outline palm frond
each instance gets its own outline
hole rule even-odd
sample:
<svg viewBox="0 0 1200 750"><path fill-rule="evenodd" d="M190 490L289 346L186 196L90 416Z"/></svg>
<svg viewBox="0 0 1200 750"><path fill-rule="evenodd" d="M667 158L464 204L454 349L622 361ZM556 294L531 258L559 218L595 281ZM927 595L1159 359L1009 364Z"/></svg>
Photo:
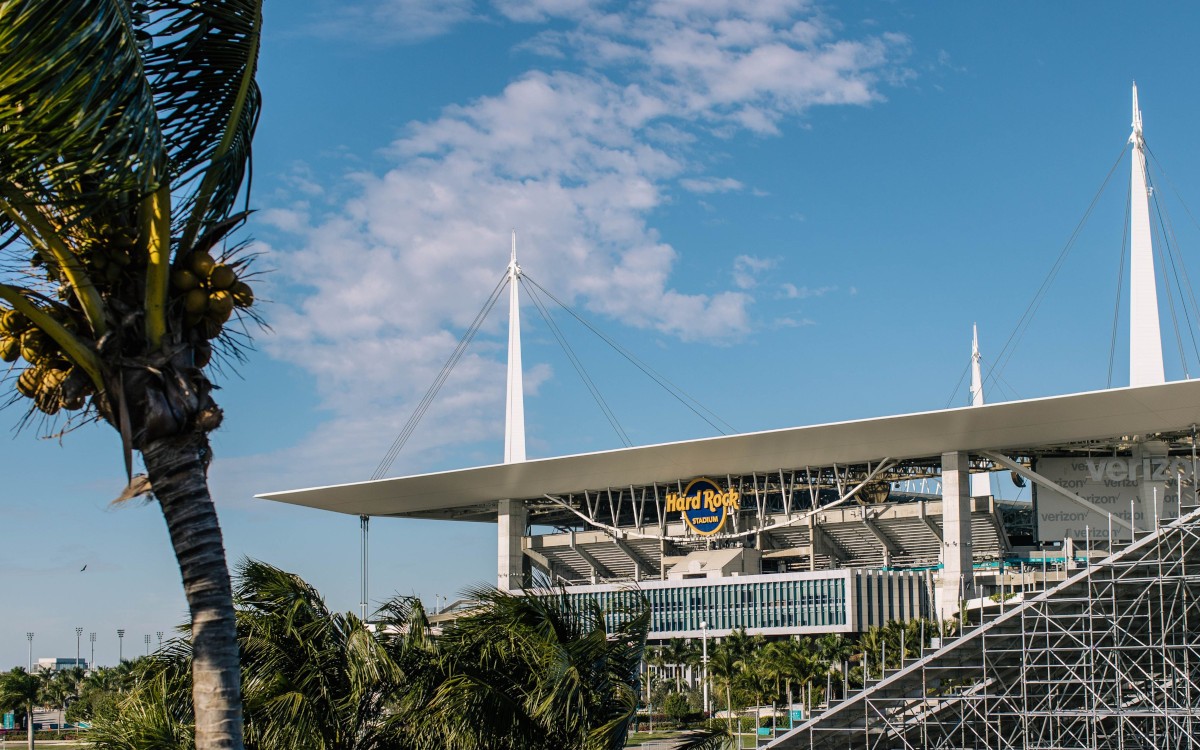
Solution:
<svg viewBox="0 0 1200 750"><path fill-rule="evenodd" d="M2 0L0 8L0 114L0 182L41 203L72 206L83 195L103 186L110 196L121 190L148 190L150 169L164 154L153 97L145 74L125 1L100 0L47 3L37 0Z"/></svg>
<svg viewBox="0 0 1200 750"><path fill-rule="evenodd" d="M254 78L258 59L262 18L261 0L209 0L201 4L171 0L145 0L139 4L147 11L138 21L154 43L144 56L146 73L151 84L169 158L172 184L187 191L175 214L182 223L181 248L189 250L203 231L226 218L233 208L247 173L251 152L251 142L259 116L261 95Z"/></svg>

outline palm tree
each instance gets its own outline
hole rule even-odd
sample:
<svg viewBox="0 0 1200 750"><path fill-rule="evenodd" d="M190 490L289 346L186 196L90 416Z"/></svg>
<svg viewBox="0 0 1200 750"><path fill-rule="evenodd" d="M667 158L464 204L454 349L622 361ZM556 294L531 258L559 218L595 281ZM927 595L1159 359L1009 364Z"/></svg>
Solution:
<svg viewBox="0 0 1200 750"><path fill-rule="evenodd" d="M42 681L38 676L27 672L24 668L16 667L11 671L0 676L0 711L24 711L26 716L28 749L33 750L35 746L33 722L33 708L41 700Z"/></svg>
<svg viewBox="0 0 1200 750"><path fill-rule="evenodd" d="M734 731L733 727L732 688L734 682L740 672L741 661L727 645L727 641L722 641L711 650L708 665L709 675L718 687L723 685L727 700L727 715L730 734Z"/></svg>
<svg viewBox="0 0 1200 750"><path fill-rule="evenodd" d="M670 664L673 668L673 676L676 692L682 691L684 668L690 664L692 652L687 641L680 638L671 638L663 648L663 658L666 664Z"/></svg>
<svg viewBox="0 0 1200 750"><path fill-rule="evenodd" d="M570 747L588 750L617 750L623 747L637 708L636 682L650 621L650 607L645 597L631 590L624 605L614 611L603 611L596 602L573 599L564 593L547 596L514 595L492 589L477 589L467 594L482 603L481 609L451 625L439 640L446 675L424 713L433 727L443 732L440 745L470 750L476 748L547 750Z"/></svg>
<svg viewBox="0 0 1200 750"><path fill-rule="evenodd" d="M416 665L411 655L418 649L433 654L423 611L402 597L387 603L375 621L382 631L377 637L355 614L330 612L318 592L297 576L260 562L248 561L236 567L235 586L243 682L246 746L258 750L320 749L324 750L407 749L419 746L419 728L412 727L410 707L425 702L412 696L420 681L410 679L399 662ZM191 649L187 639L175 639L133 667L136 677L126 688L115 715L100 716L88 738L97 750L136 750L147 747L192 748L195 719L189 702Z"/></svg>
<svg viewBox="0 0 1200 750"><path fill-rule="evenodd" d="M246 216L233 211L243 186L260 99L255 79L262 16L260 0L209 0L201 4L169 0L0 0L0 239L0 360L8 362L18 393L31 399L30 419L78 411L70 422L98 416L121 435L127 473L132 474L132 452L139 451L149 475L126 492L152 491L166 519L192 617L193 671L197 748L238 748L242 743L235 619L222 539L206 476L211 452L207 436L223 419L204 371L215 347L236 358L239 338L228 326L231 314L248 315L253 293L238 276L245 262L210 253Z"/></svg>

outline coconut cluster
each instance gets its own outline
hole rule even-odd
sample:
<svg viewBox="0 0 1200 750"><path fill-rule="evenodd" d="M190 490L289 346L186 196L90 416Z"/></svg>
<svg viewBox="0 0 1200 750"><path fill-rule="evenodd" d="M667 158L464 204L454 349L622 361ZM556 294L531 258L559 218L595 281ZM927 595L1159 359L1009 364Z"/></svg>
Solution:
<svg viewBox="0 0 1200 750"><path fill-rule="evenodd" d="M171 275L171 284L175 297L182 303L185 325L199 334L199 338L204 342L218 337L236 308L249 308L255 300L249 285L239 279L235 266L217 261L209 253L201 251L190 254L177 263ZM211 353L211 346L196 346L196 367L203 367Z"/></svg>
<svg viewBox="0 0 1200 750"><path fill-rule="evenodd" d="M0 361L13 364L22 358L28 365L17 378L16 388L20 394L33 400L39 410L49 415L57 414L60 409L77 410L85 407L87 397L94 393L93 384L86 374L74 367L54 340L32 324L26 316L15 310L0 312ZM70 319L64 312L54 309L46 311L70 328Z"/></svg>

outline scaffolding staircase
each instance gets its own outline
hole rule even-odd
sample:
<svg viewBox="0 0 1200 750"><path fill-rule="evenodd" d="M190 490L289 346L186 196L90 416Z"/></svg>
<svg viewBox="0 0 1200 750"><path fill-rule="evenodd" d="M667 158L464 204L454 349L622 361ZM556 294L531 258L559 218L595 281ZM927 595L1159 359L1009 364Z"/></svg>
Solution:
<svg viewBox="0 0 1200 750"><path fill-rule="evenodd" d="M1081 748L1092 750L1200 750L1200 509L1191 508L1181 517L1161 524L1157 531L1140 534L1128 545L1013 608L967 632L842 701L768 745L781 750L925 750L1063 750Z"/></svg>

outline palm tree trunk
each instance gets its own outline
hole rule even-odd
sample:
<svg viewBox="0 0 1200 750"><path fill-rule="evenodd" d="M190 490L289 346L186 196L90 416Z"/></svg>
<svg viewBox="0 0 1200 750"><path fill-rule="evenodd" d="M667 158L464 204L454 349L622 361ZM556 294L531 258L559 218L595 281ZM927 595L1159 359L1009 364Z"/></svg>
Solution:
<svg viewBox="0 0 1200 750"><path fill-rule="evenodd" d="M727 707L730 730L731 734L733 733L733 715L732 710L731 687L730 682L727 682L726 688L727 698ZM740 718L739 720L738 732L740 732Z"/></svg>
<svg viewBox="0 0 1200 750"><path fill-rule="evenodd" d="M160 504L177 558L191 615L193 663L193 702L195 713L195 742L197 750L243 750L239 656L231 588L221 533L214 505L208 490L206 472L211 450L204 434L193 433L154 441L145 445L142 452L154 493Z"/></svg>
<svg viewBox="0 0 1200 750"><path fill-rule="evenodd" d="M31 704L27 708L27 738L28 750L35 750L35 737L33 717L33 708Z"/></svg>

